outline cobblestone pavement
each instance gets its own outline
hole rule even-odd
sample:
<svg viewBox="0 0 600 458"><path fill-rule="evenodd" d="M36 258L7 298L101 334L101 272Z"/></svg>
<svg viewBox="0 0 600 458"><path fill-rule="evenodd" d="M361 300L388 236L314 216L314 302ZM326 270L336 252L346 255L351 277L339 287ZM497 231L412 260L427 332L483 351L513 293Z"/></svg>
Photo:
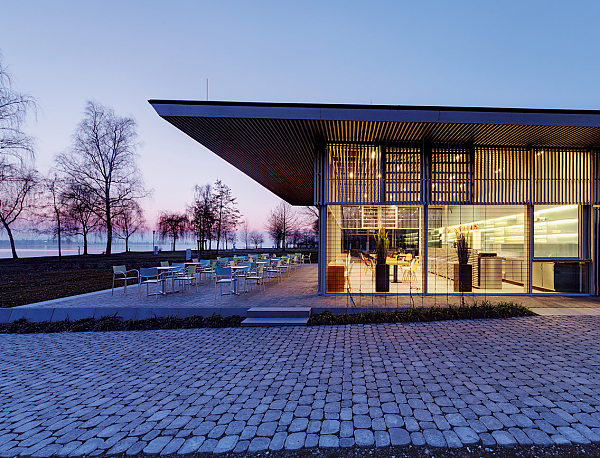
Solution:
<svg viewBox="0 0 600 458"><path fill-rule="evenodd" d="M392 295L386 296L364 295L339 295L317 296L317 264L303 266L291 272L289 276L284 275L281 282L273 280L267 284L264 291L259 291L255 286L252 291L237 296L221 295L219 290L216 295L214 286L207 281L200 285L198 292L194 288L179 293L156 297L148 297L144 288L140 299L137 285L128 287L128 294L125 296L121 287L112 294L110 290L96 293L23 306L19 308L88 308L115 307L120 308L143 307L171 307L175 308L196 307L236 307L295 306L319 308L347 308L349 312L354 308L373 308L422 307L443 306L447 304L459 305L462 297L452 295L422 296L406 296ZM600 308L600 301L596 298L587 297L535 296L491 296L464 294L465 303L471 304L476 301L489 300L493 302L510 301L520 303L531 308Z"/></svg>
<svg viewBox="0 0 600 458"><path fill-rule="evenodd" d="M213 453L308 448L425 444L436 447L459 447L471 444L583 444L600 440L600 317L544 317L428 323L276 328L240 328L0 336L0 456L68 456L104 454L185 454L197 451Z"/></svg>

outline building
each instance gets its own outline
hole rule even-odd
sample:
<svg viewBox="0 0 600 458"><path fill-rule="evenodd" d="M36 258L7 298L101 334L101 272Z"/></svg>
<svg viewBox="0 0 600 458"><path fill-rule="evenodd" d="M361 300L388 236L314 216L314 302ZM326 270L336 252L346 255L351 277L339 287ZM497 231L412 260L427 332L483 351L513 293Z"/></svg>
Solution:
<svg viewBox="0 0 600 458"><path fill-rule="evenodd" d="M320 216L319 262L319 292L368 294L385 291L385 284L376 289L377 270L390 270L387 279L389 294L587 294L599 294L600 164L600 110L561 110L265 103L166 101L150 100L159 115L292 205L317 205ZM388 267L375 268L373 254L378 228L385 228L389 238ZM457 243L463 237L469 247L467 269L458 267Z"/></svg>

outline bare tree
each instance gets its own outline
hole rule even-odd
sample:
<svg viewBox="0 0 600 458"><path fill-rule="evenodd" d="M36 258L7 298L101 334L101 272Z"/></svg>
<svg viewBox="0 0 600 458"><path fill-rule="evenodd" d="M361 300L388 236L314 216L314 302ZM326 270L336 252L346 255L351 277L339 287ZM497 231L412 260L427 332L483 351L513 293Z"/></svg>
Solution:
<svg viewBox="0 0 600 458"><path fill-rule="evenodd" d="M232 196L230 188L219 180L216 180L214 188L214 204L215 226L217 249L217 255L219 248L219 244L224 233L231 231L235 231L240 215L237 206L236 198Z"/></svg>
<svg viewBox="0 0 600 458"><path fill-rule="evenodd" d="M72 222L69 217L69 204L65 197L65 191L67 184L64 178L51 170L45 178L41 180L38 193L35 198L35 213L41 220L36 229L40 232L50 234L57 239L59 260L62 259L62 237L74 234L74 228Z"/></svg>
<svg viewBox="0 0 600 458"><path fill-rule="evenodd" d="M237 235L235 231L231 230L227 230L224 234L224 238L226 246L225 247L226 251L228 248L228 243L231 243L232 247L232 249L237 240Z"/></svg>
<svg viewBox="0 0 600 458"><path fill-rule="evenodd" d="M113 110L98 103L88 102L82 120L76 130L71 148L57 157L57 163L64 173L93 197L94 211L102 220L107 235L106 256L111 254L113 234L113 219L125 210L131 202L140 200L147 195L136 161L137 157L136 152L136 123L133 118L117 116Z"/></svg>
<svg viewBox="0 0 600 458"><path fill-rule="evenodd" d="M74 235L81 235L83 239L83 254L88 255L88 236L99 227L101 220L96 214L95 209L98 208L98 204L94 202L96 195L87 193L85 187L72 180L68 180L64 191L63 198L67 205L66 214L66 218Z"/></svg>
<svg viewBox="0 0 600 458"><path fill-rule="evenodd" d="M32 193L38 181L37 172L30 168L25 167L5 166L0 171L0 221L9 238L12 252L13 260L18 258L15 246L12 227L17 220L22 217L24 210L30 206Z"/></svg>
<svg viewBox="0 0 600 458"><path fill-rule="evenodd" d="M248 249L249 244L250 240L250 236L249 223L247 218L242 221L241 226L241 232L242 240L244 241L245 245L245 249Z"/></svg>
<svg viewBox="0 0 600 458"><path fill-rule="evenodd" d="M135 201L131 201L114 217L114 222L116 230L116 236L125 241L125 251L129 252L129 240L131 236L142 231L146 228L146 222L143 210L139 204Z"/></svg>
<svg viewBox="0 0 600 458"><path fill-rule="evenodd" d="M262 248L262 243L264 242L264 238L262 234L261 233L256 231L252 231L250 234L250 240L254 245L256 250L257 249L258 249L260 245Z"/></svg>
<svg viewBox="0 0 600 458"><path fill-rule="evenodd" d="M211 184L206 184L202 186L196 185L194 189L195 196L193 204L187 209L190 216L190 226L192 231L197 235L199 240L203 241L208 240L208 248L210 251L215 222L215 204ZM203 249L201 241L200 249Z"/></svg>
<svg viewBox="0 0 600 458"><path fill-rule="evenodd" d="M267 220L266 227L267 230L276 243L278 250L280 246L284 251L287 247L286 239L291 233L299 228L299 221L297 213L293 207L288 203L282 200L275 209L272 210Z"/></svg>
<svg viewBox="0 0 600 458"><path fill-rule="evenodd" d="M188 228L188 220L186 214L170 213L165 212L160 214L157 224L158 231L161 237L170 237L172 240L172 251L175 251L176 244L176 240L184 236Z"/></svg>
<svg viewBox="0 0 600 458"><path fill-rule="evenodd" d="M301 208L300 213L301 215L302 225L309 229L313 232L315 236L318 236L319 230L319 213L317 207L313 206L305 206Z"/></svg>
<svg viewBox="0 0 600 458"><path fill-rule="evenodd" d="M0 169L7 167L15 167L17 171L21 171L26 162L34 157L33 139L22 131L22 127L25 121L28 111L36 109L36 104L34 100L31 96L15 91L12 86L12 80L10 75L2 64L0 54ZM3 176L14 175L5 171L0 174L0 178Z"/></svg>
<svg viewBox="0 0 600 458"><path fill-rule="evenodd" d="M29 205L32 191L37 182L37 173L29 163L34 157L33 139L24 133L22 129L28 112L36 109L36 104L33 98L28 95L17 92L13 89L11 76L2 64L0 55L0 220L9 237L13 258L18 258L16 251L12 230L13 224L23 216L23 211Z"/></svg>

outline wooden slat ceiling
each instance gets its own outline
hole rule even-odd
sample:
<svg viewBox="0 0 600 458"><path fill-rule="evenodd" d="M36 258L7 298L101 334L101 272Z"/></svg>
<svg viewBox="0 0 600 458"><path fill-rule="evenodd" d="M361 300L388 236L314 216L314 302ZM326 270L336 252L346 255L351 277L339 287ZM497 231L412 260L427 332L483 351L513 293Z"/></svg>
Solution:
<svg viewBox="0 0 600 458"><path fill-rule="evenodd" d="M546 125L409 122L395 122L360 120L302 119L287 119L260 117L218 116L168 115L157 110L163 118L292 205L311 205L313 201L313 164L315 145L319 142L379 142L388 141L419 144L424 141L445 143L508 146L582 147L589 148L600 146L600 126L560 126ZM155 109L161 102L151 101Z"/></svg>

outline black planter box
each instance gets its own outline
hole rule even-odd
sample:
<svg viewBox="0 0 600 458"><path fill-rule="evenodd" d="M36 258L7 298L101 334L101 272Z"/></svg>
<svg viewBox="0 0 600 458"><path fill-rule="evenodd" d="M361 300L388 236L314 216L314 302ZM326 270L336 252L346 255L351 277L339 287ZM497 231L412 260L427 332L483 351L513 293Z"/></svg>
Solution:
<svg viewBox="0 0 600 458"><path fill-rule="evenodd" d="M466 264L454 264L454 292L472 292L472 265Z"/></svg>
<svg viewBox="0 0 600 458"><path fill-rule="evenodd" d="M374 267L376 267L376 292L389 292L389 265L385 264L378 264Z"/></svg>

